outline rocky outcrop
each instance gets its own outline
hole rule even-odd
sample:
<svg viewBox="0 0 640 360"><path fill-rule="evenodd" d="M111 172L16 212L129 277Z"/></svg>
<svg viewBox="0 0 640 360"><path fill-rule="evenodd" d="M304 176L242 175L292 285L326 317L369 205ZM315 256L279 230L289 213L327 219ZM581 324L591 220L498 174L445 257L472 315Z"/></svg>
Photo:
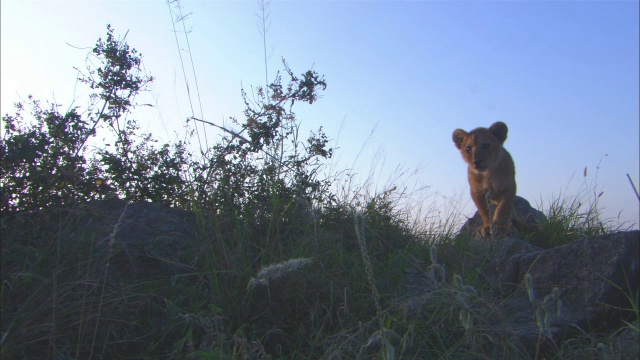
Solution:
<svg viewBox="0 0 640 360"><path fill-rule="evenodd" d="M151 203L127 203L121 200L111 200L107 201L97 201L87 206L92 210L87 219L86 231L92 233L96 239L98 248L113 247L112 252L121 256L116 256L112 259L117 262L113 268L126 277L139 279L152 278L159 275L173 275L182 271L179 266L179 260L187 253L193 255L196 244L196 231L202 231L198 226L195 214L189 211L167 208Z"/></svg>
<svg viewBox="0 0 640 360"><path fill-rule="evenodd" d="M90 358L94 348L102 348L99 358L121 358L146 353L153 341L158 353L169 354L172 350L171 345L161 344L159 339L184 336L184 322L178 318L178 309L186 309L207 279L194 269L207 260L208 250L217 240L212 230L207 227L204 216L147 202L128 203L119 199L78 204L71 208L42 210L17 214L2 214L2 279L13 279L2 297L2 331L7 340L3 345L3 359L6 343L8 356L27 359L62 358L63 354L75 354L75 358ZM198 336L200 346L209 346L213 342L207 339L213 328L194 321L192 328L202 332ZM38 278L38 282L24 281L15 275L24 272ZM46 323L58 324L63 331L52 331ZM12 331L18 323L24 330Z"/></svg>
<svg viewBox="0 0 640 360"><path fill-rule="evenodd" d="M637 321L637 314L630 310L637 302L640 280L640 230L590 237L551 249L542 249L517 236L500 239L474 239L460 235L457 242L465 242L464 254L438 249L438 262L427 269L409 269L403 279L403 303L398 307L406 321L415 318L429 301L452 301L449 297L437 298L447 291L458 297L465 284L447 284L455 273L475 272L490 285L479 303L489 311L483 312L483 330L494 339L504 339L531 355L551 348L555 349L583 334L612 333L611 351L630 359L640 356L638 331L629 328L619 331L625 324ZM194 273L188 265L216 240L215 232L192 212L167 208L151 203L130 204L117 200L93 202L72 210L74 219L63 229L56 227L50 236L36 238L23 236L33 242L29 247L38 248L45 241L69 241L79 239L95 244L92 261L94 268L86 267L87 273L94 271L97 275L86 279L103 284L104 264L109 263L107 284L143 283L156 280L164 285L154 287L170 298L177 281L189 284L195 276L175 276ZM320 291L332 291L329 279L321 278L320 262L304 258L291 260L263 268L249 283L244 299L238 304L246 320L270 335L264 338L265 344L282 342L277 332L268 332L277 323L297 327L305 318L308 305L321 301ZM544 216L519 197L516 204L518 216L532 225L544 220ZM34 226L43 226L42 221L29 220L16 223L16 231L31 235ZM462 232L473 232L475 216L464 225ZM153 297L164 303L163 294L159 293ZM73 251L74 247L70 245L64 248ZM458 243L453 250L461 249Z"/></svg>
<svg viewBox="0 0 640 360"><path fill-rule="evenodd" d="M582 332L604 332L614 330L635 319L629 297L637 294L639 282L640 232L632 231L598 236L573 242L557 248L516 255L506 260L510 265L500 275L502 310L506 320L514 335L530 348L534 346L540 332L544 333L546 340L552 342L562 340ZM547 321L541 324L535 317L546 317Z"/></svg>
<svg viewBox="0 0 640 360"><path fill-rule="evenodd" d="M514 223L515 228L520 232L528 232L530 229L547 220L546 216L540 211L532 207L528 201L520 196L516 196L514 207L515 212ZM483 220L477 211L476 212L473 217L467 220L460 230L460 234L474 234L476 229L483 225ZM489 209L491 213L493 213L496 205L490 204Z"/></svg>
<svg viewBox="0 0 640 360"><path fill-rule="evenodd" d="M486 294L496 310L488 320L496 324L495 334L509 339L530 354L553 347L582 333L611 332L636 319L629 302L629 296L637 296L640 280L640 231L614 233L582 239L556 248L542 249L517 236L500 239L471 239L467 236L467 252L472 255L465 259L465 268L481 272L482 278L490 282L494 290ZM92 234L98 248L111 249L113 274L124 281L128 278L142 279L161 274L170 276L184 271L179 267L181 254L197 254L193 247L205 246L192 240L198 237L215 241L214 231L201 224L192 212L164 208L153 203L127 204L122 201L103 201L87 205L84 231ZM323 281L308 275L317 265L310 261L297 259L304 264L291 273L295 281L286 276L258 275L241 305L248 318L283 318L294 324L297 319L297 309L288 298L273 299L274 294L288 294L280 288L285 286L323 288ZM407 296L413 299L405 304L407 316L420 307L420 293L426 294L443 284L445 276L434 276L435 281L416 281L422 277L420 273L408 271L406 277L409 283ZM518 197L516 201L516 213L525 224L536 225L546 220L543 214L530 206L528 200ZM637 342L639 333L626 331L617 334L620 343L618 347L637 357L638 351L626 344ZM482 223L477 214L461 228L461 233L473 233L474 228ZM295 264L292 260L274 267L273 274L281 274L280 269ZM455 272L454 265L442 260L443 266L450 272ZM450 259L460 259L459 255L450 255ZM448 256L443 251L439 256L444 259Z"/></svg>
<svg viewBox="0 0 640 360"><path fill-rule="evenodd" d="M640 280L640 231L630 231L591 237L550 249L543 249L515 236L502 239L469 239L467 251L473 255L465 266L481 272L494 289L493 295L488 294L497 311L492 314L496 334L510 339L531 354L553 347L582 333L614 331L637 317L630 309L629 296L637 296ZM188 261L178 261L183 254L198 254L194 247L207 245L192 241L197 237L215 240L214 231L201 224L192 212L165 208L151 203L129 204L122 201L102 201L87 205L84 231L91 233L98 249L111 249L113 280L141 279L178 274L183 271L178 264ZM297 260L305 266L296 267L293 260L273 267L272 271L256 277L254 286L250 286L242 306L248 318L281 318L296 322L297 312L287 298L273 299L274 294L287 294L287 291L270 291L285 286L300 286L322 287L321 280L308 276L315 266L310 260ZM529 224L537 224L545 219L542 213L532 208L525 199L517 198L516 211L520 219ZM426 293L441 285L427 282L417 287L418 282L411 281L413 298L421 291ZM619 333L621 345L638 339L638 333ZM297 280L293 281L286 276L274 276L285 272L279 270L290 267L301 270L291 272ZM466 223L461 232L473 231L478 219L476 215ZM408 312L415 310L409 303Z"/></svg>
<svg viewBox="0 0 640 360"><path fill-rule="evenodd" d="M507 333L500 335L512 337L532 354L535 350L541 351L581 333L609 332L637 319L637 314L633 313L630 297L637 296L640 282L640 231L629 231L585 238L562 246L544 250L516 236L500 239L472 239L468 246L475 256L469 265L482 272L494 285L494 300L499 309L499 317L494 320L506 325ZM534 225L547 221L542 213L535 209L524 198L516 197L516 215L527 224ZM463 225L460 231L461 236L472 234L477 227L482 225L482 220L477 213ZM634 338L639 341L637 331Z"/></svg>
<svg viewBox="0 0 640 360"><path fill-rule="evenodd" d="M185 264L193 263L193 254L204 253L196 248L208 245L195 239L202 238L215 242L215 232L198 219L193 212L163 207L159 204L145 202L134 203L113 199L115 200L95 201L80 206L76 211L79 220L75 232L81 231L84 237L91 237L100 253L110 253L110 277L112 281L126 283L136 279L152 279L176 275L187 271Z"/></svg>

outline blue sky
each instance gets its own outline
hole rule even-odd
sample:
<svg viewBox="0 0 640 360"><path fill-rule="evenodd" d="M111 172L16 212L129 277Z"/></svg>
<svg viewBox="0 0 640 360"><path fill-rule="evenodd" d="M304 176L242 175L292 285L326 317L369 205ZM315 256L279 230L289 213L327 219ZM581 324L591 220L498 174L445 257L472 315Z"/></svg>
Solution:
<svg viewBox="0 0 640 360"><path fill-rule="evenodd" d="M606 215L638 223L639 205L625 174L640 182L638 1L293 1L273 1L268 9L270 25L267 35L269 76L272 80L284 57L297 74L312 68L325 76L328 86L319 102L295 110L307 131L322 126L339 148L333 168L354 167L365 179L373 167L380 187L398 166L415 174L412 180L425 185L440 199L460 201L456 209L469 217L475 209L469 200L465 166L450 137L454 129L487 126L499 119L511 128L505 146L515 159L519 194L535 205L561 193L575 194L584 183L583 168L588 167L587 183L597 181ZM68 106L74 98L75 66L82 68L87 51L67 46L90 47L105 34L109 22L121 36L128 30L128 44L142 52L146 70L157 79L141 101L157 105L136 112L136 117L157 137L166 141L182 137L185 119L191 115L168 7L165 1L1 1L1 114L12 113L12 103L30 94ZM264 84L263 42L257 27L258 4L254 1L182 1L183 12L191 14L186 21L205 119L221 124L230 116L241 117L243 106L239 88ZM76 105L86 104L78 87ZM218 133L209 128L210 140ZM185 48L184 35L180 33L181 46Z"/></svg>

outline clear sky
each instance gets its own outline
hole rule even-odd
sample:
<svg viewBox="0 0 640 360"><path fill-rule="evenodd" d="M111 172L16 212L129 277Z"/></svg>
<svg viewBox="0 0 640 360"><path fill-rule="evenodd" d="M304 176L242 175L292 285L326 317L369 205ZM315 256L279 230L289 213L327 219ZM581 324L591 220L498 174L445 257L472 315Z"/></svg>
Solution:
<svg viewBox="0 0 640 360"><path fill-rule="evenodd" d="M588 167L587 183L596 182L604 193L600 200L609 218L621 214L623 220L638 223L639 204L625 174L640 182L639 47L638 1L273 1L268 8L270 25L267 34L269 76L272 80L284 57L296 74L312 68L325 76L328 86L319 102L296 110L306 130L322 127L339 148L333 168L353 167L366 178L373 166L382 184L398 166L415 172L414 177L440 199L459 199L459 210L470 217L475 209L469 200L465 166L450 137L456 127L468 130L500 120L510 127L505 146L515 159L519 194L535 205L561 193L575 194L584 183L583 170ZM68 106L74 99L75 67L82 68L88 48L106 34L106 24L111 23L119 37L128 32L127 42L142 53L147 72L157 78L146 97L137 100L157 105L136 112L136 118L157 137L166 141L182 137L186 117L191 116L169 8L165 1L1 1L1 114L13 113L12 104L30 94ZM183 1L183 15L190 13L186 21L205 119L221 124L230 116L242 117L243 106L239 88L265 84L262 38L257 26L258 3L254 1ZM76 105L87 104L77 88ZM178 34L181 47L186 48L183 32ZM218 133L209 128L209 140Z"/></svg>

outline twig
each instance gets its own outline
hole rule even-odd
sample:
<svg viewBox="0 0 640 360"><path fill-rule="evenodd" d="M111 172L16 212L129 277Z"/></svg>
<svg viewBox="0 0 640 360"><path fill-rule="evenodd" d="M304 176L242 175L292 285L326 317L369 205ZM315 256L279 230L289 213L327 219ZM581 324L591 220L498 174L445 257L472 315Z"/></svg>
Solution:
<svg viewBox="0 0 640 360"><path fill-rule="evenodd" d="M626 175L629 180L630 183L639 201L640 201L640 195L633 182L629 174L627 173Z"/></svg>
<svg viewBox="0 0 640 360"><path fill-rule="evenodd" d="M200 119L197 118L192 116L189 119L201 122L207 124L208 124L222 130L230 134L235 138L240 139L243 143L247 143L257 148L259 148L256 144L242 136L238 133L208 121Z"/></svg>

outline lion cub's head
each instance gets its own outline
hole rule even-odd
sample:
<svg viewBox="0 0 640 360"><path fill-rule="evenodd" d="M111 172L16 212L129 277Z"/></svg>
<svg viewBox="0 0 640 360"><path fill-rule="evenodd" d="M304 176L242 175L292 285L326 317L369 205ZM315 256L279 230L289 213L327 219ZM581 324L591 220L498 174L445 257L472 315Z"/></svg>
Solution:
<svg viewBox="0 0 640 360"><path fill-rule="evenodd" d="M477 173L483 172L493 167L500 159L502 155L502 145L507 137L508 127L502 122L496 122L487 129L481 127L468 132L461 129L456 129L453 133L452 137L456 147L460 150L464 160L468 163L471 170Z"/></svg>

